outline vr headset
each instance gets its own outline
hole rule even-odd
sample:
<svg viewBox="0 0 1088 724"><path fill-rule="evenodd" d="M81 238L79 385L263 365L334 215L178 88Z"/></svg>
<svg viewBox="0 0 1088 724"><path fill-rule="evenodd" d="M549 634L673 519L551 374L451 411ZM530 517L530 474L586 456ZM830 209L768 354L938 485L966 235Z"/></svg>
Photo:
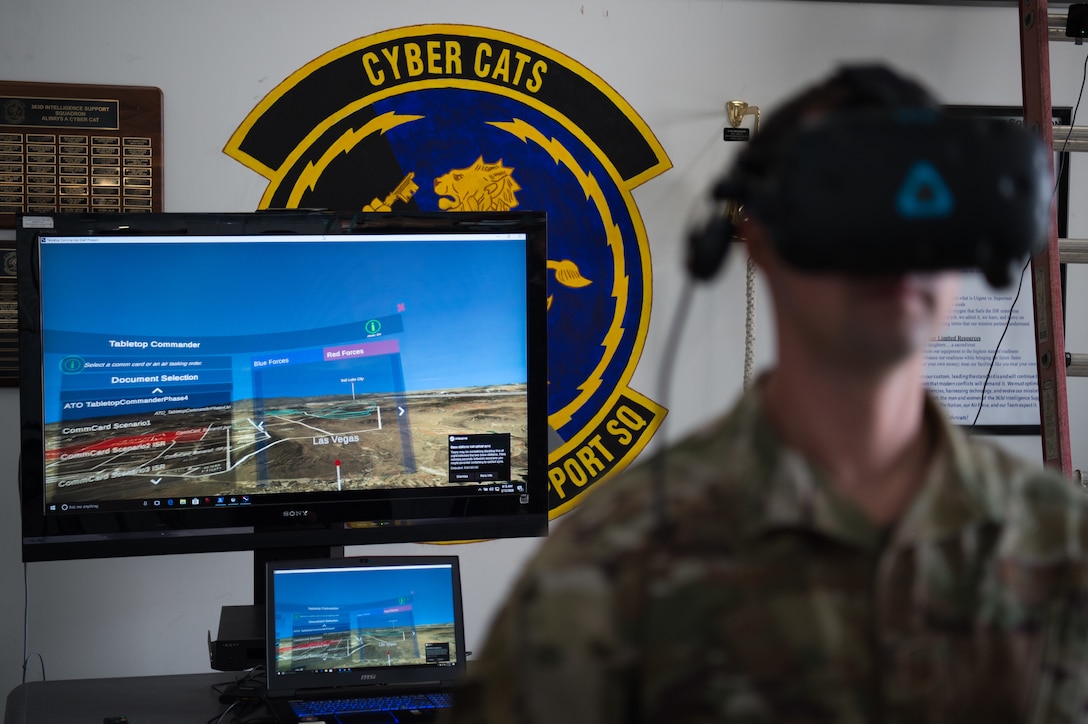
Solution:
<svg viewBox="0 0 1088 724"><path fill-rule="evenodd" d="M800 270L868 275L956 269L980 269L995 288L1009 285L1014 270L1046 245L1053 194L1049 152L1038 136L1007 121L949 116L929 109L911 109L832 112L773 148L760 148L757 140L741 153L731 170L711 188L712 211L688 232L687 268L695 279L711 279L722 265L740 215L755 217L766 226L781 258Z"/></svg>

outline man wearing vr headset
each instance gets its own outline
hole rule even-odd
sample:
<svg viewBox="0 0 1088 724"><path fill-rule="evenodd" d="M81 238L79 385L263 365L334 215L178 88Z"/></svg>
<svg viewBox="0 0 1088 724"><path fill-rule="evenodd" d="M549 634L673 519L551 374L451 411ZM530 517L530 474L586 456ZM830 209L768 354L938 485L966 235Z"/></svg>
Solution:
<svg viewBox="0 0 1088 724"><path fill-rule="evenodd" d="M866 129L852 129L850 138L902 132L905 143L939 144L966 131L939 123L938 104L923 87L884 67L846 68L783 105L741 155L718 196L746 204L738 229L718 228L717 238L693 238L689 266L696 277L713 276L727 233L744 239L775 304L777 359L725 416L589 494L588 499L555 528L517 582L495 621L452 719L457 722L1074 722L1088 719L1088 512L1082 492L1057 474L1012 458L997 447L973 439L951 422L923 385L922 364L928 341L938 333L958 294L955 267L973 259L998 279L1012 258L997 259L996 245L977 245L936 259L917 239L923 253L859 263L853 254L790 252L790 180L775 177L806 153L798 140L812 126L865 116ZM898 204L904 226L917 221L931 226L936 239L954 224L946 198ZM994 194L1005 194L1018 219L1037 215L1038 187L999 182ZM935 120L912 141L894 114L906 108ZM880 256L886 228L864 229L875 256ZM988 171L971 170L968 181L986 187ZM1008 173L1037 174L1029 159ZM856 218L843 222L842 236L856 234ZM855 209L844 195L835 214Z"/></svg>

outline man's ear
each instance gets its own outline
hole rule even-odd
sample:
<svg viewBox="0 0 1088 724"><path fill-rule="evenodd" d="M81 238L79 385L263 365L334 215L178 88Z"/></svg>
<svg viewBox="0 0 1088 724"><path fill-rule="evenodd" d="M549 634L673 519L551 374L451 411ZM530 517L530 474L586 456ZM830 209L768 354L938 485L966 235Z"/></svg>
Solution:
<svg viewBox="0 0 1088 724"><path fill-rule="evenodd" d="M758 267L765 270L777 257L772 240L765 226L755 219L748 217L739 221L737 229L736 238L745 245L749 256Z"/></svg>

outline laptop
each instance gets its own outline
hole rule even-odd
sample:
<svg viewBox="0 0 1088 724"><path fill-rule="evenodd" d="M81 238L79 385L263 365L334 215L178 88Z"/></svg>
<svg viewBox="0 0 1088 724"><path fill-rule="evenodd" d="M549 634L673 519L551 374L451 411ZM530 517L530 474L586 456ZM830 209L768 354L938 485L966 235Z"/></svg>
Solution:
<svg viewBox="0 0 1088 724"><path fill-rule="evenodd" d="M280 723L321 722L332 724L423 722L436 720L441 709L450 705L453 690L465 676L466 660L459 562L458 556L421 556L354 557L303 561L274 561L267 564L265 612L267 700L275 720Z"/></svg>

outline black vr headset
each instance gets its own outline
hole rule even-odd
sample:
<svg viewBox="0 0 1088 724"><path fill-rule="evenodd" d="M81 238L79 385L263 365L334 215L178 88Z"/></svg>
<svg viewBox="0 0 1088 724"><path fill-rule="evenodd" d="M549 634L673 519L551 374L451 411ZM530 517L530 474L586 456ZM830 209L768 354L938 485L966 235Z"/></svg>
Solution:
<svg viewBox="0 0 1088 724"><path fill-rule="evenodd" d="M735 233L735 223L740 215L755 217L767 227L779 255L788 263L803 270L870 275L951 269L980 269L993 286L1008 286L1015 268L1044 247L1051 217L1052 193L1049 152L1038 136L1008 121L950 116L923 107L832 112L772 148L759 148L756 140L742 152L731 170L710 189L715 209L688 232L687 268L695 279L709 279L717 273Z"/></svg>

